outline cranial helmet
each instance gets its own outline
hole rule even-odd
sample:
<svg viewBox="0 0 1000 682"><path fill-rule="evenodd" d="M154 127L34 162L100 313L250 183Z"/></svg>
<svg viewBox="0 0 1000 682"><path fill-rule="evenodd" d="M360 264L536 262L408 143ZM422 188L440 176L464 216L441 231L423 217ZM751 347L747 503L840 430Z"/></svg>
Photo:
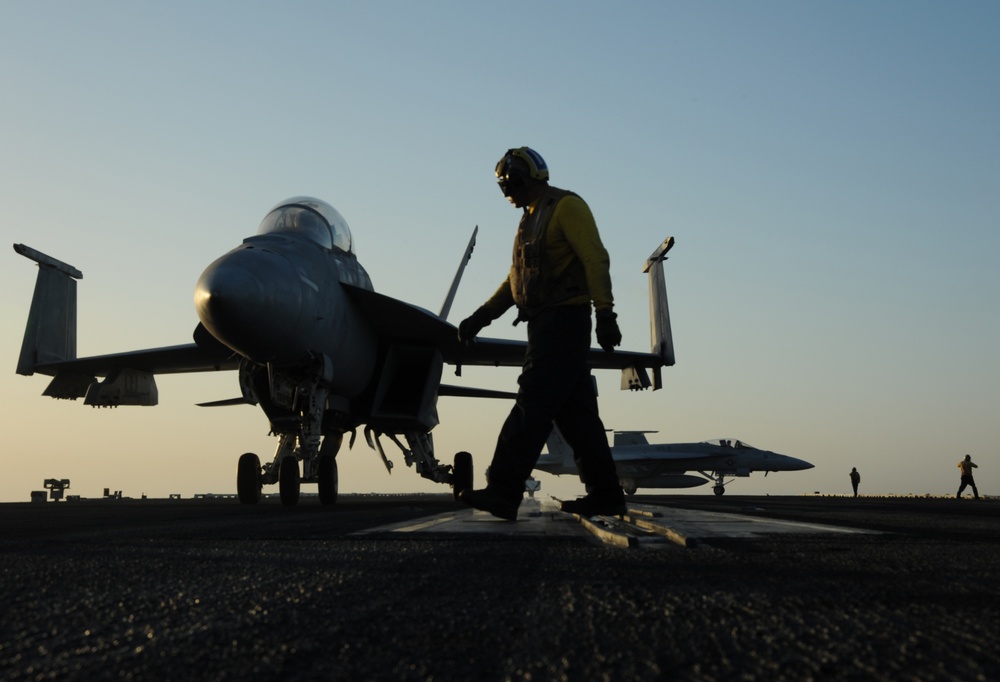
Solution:
<svg viewBox="0 0 1000 682"><path fill-rule="evenodd" d="M508 150L497 164L495 170L497 181L505 195L509 195L509 191L523 189L530 181L547 182L549 178L549 173L546 163L540 154L528 147L521 147Z"/></svg>

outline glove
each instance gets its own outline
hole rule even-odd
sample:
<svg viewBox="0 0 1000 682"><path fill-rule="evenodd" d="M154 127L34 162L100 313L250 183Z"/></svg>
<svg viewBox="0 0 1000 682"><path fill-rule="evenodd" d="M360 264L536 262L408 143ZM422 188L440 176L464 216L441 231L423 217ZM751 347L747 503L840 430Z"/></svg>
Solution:
<svg viewBox="0 0 1000 682"><path fill-rule="evenodd" d="M467 344L472 342L474 338L481 330L492 322L493 317L484 307L480 307L474 313L459 324L458 331L458 340Z"/></svg>
<svg viewBox="0 0 1000 682"><path fill-rule="evenodd" d="M619 346L622 340L622 336L616 321L617 317L616 313L609 309L603 309L596 312L596 333L598 344L608 353L613 352L614 347Z"/></svg>

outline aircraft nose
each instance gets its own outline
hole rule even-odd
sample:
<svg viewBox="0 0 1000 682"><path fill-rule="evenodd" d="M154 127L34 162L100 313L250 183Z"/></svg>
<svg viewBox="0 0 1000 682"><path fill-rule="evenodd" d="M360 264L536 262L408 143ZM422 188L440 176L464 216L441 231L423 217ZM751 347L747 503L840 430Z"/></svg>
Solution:
<svg viewBox="0 0 1000 682"><path fill-rule="evenodd" d="M814 465L804 460L793 457L788 457L789 463L789 470L805 470L809 469L814 468Z"/></svg>
<svg viewBox="0 0 1000 682"><path fill-rule="evenodd" d="M195 307L201 322L215 337L234 350L258 362L273 361L285 346L299 319L302 303L297 273L291 264L282 256L266 249L244 246L226 254L207 267L200 277L195 290Z"/></svg>

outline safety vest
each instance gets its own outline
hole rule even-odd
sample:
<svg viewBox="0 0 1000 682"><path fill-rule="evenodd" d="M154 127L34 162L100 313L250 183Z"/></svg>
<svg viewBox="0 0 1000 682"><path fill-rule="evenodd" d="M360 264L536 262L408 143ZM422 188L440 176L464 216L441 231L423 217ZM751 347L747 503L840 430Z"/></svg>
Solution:
<svg viewBox="0 0 1000 682"><path fill-rule="evenodd" d="M589 295L585 269L581 261L575 257L562 273L555 275L552 271L546 251L547 232L558 201L567 196L579 196L570 191L549 187L540 198L532 212L525 212L516 234L509 280L514 301L519 309L519 319L526 319L542 308L563 303L571 299Z"/></svg>

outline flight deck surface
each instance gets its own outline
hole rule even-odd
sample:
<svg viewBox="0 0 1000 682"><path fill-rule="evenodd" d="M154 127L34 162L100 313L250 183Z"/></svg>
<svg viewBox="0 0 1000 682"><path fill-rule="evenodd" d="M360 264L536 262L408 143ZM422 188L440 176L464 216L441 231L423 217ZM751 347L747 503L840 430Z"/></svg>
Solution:
<svg viewBox="0 0 1000 682"><path fill-rule="evenodd" d="M544 498L524 505L518 522L501 521L458 505L447 495L344 497L333 510L307 498L293 509L272 500L247 508L231 500L129 500L0 505L0 599L0 667L6 680L46 678L240 679L686 679L808 679L947 680L1000 679L1000 654L992 643L1000 639L1000 504L993 500L660 496L630 497L629 529L644 517L692 542L664 538L615 543L602 540ZM609 518L590 521L622 533Z"/></svg>

